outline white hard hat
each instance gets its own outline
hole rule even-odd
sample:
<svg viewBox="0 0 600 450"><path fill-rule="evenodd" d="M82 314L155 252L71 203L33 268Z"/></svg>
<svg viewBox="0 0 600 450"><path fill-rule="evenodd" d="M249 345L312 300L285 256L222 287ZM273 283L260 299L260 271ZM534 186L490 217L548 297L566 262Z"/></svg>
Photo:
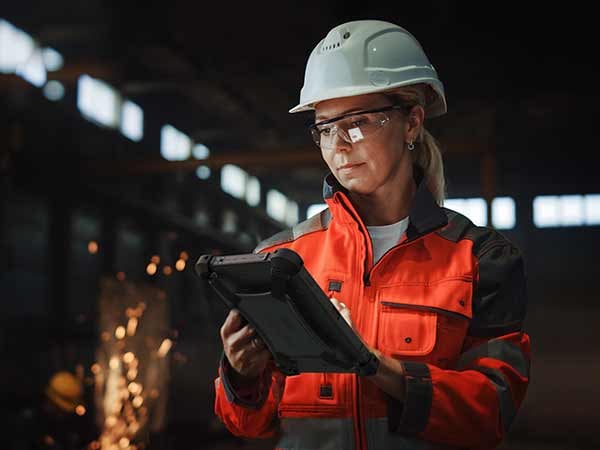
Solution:
<svg viewBox="0 0 600 450"><path fill-rule="evenodd" d="M310 55L306 68L304 83L300 96L300 103L288 112L293 113L314 109L315 104L324 100L392 90L404 86L424 83L432 88L425 107L426 116L433 117L444 114L447 109L443 86L433 66L429 61L418 41L404 28L388 22L373 20L363 20L345 23L334 28L319 42Z"/></svg>

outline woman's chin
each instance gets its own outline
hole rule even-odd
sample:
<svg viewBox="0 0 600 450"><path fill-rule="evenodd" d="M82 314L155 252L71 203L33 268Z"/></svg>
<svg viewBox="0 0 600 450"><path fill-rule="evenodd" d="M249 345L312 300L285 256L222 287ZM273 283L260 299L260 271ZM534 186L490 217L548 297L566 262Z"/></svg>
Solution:
<svg viewBox="0 0 600 450"><path fill-rule="evenodd" d="M346 179L339 180L341 185L348 191L356 194L363 195L367 195L373 192L374 190L372 183L367 183L364 179L356 178L348 178Z"/></svg>

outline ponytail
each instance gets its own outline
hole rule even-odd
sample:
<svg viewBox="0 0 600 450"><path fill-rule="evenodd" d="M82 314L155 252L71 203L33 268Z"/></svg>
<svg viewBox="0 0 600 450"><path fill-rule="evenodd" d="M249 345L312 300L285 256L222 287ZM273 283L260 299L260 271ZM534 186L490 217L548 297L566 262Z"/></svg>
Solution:
<svg viewBox="0 0 600 450"><path fill-rule="evenodd" d="M411 152L413 164L417 164L423 169L424 175L424 181L438 204L442 205L446 195L446 186L444 172L442 153L438 142L425 128L423 124L416 142L414 142L415 146ZM422 84L404 86L388 94L395 101L408 106L420 105L426 109L426 100L429 86Z"/></svg>

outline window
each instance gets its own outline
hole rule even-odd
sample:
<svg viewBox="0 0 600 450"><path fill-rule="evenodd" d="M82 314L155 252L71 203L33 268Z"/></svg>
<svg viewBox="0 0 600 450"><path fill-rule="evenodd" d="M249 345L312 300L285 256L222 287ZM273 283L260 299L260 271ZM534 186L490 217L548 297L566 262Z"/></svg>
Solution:
<svg viewBox="0 0 600 450"><path fill-rule="evenodd" d="M47 47L42 50L42 56L45 67L47 71L55 71L59 70L63 67L64 61L62 55L58 52L51 48Z"/></svg>
<svg viewBox="0 0 600 450"><path fill-rule="evenodd" d="M143 131L144 119L143 110L136 104L128 100L123 103L121 121L121 131L125 136L134 141L140 141L143 136Z"/></svg>
<svg viewBox="0 0 600 450"><path fill-rule="evenodd" d="M585 223L590 226L595 225L600 225L600 194L591 194L585 196Z"/></svg>
<svg viewBox="0 0 600 450"><path fill-rule="evenodd" d="M328 207L326 203L322 203L320 204L313 204L308 207L307 210L306 218L309 218L319 213Z"/></svg>
<svg viewBox="0 0 600 450"><path fill-rule="evenodd" d="M208 158L210 154L210 152L207 146L203 144L198 143L193 146L192 150L192 154L195 159L202 160Z"/></svg>
<svg viewBox="0 0 600 450"><path fill-rule="evenodd" d="M43 93L45 97L52 101L57 101L61 100L64 96L65 90L63 85L59 81L53 80L49 80L46 84L43 89Z"/></svg>
<svg viewBox="0 0 600 450"><path fill-rule="evenodd" d="M534 198L533 205L533 218L535 226L539 228L574 226L591 226L600 224L600 194L589 194L586 195L538 196Z"/></svg>
<svg viewBox="0 0 600 450"><path fill-rule="evenodd" d="M83 116L90 120L102 125L115 128L119 122L120 116L121 99L119 93L107 84L84 74L79 77L78 83L77 106Z"/></svg>
<svg viewBox="0 0 600 450"><path fill-rule="evenodd" d="M246 190L246 199L247 203L251 206L255 206L259 205L261 197L261 189L259 180L255 177L248 177L247 181Z"/></svg>
<svg viewBox="0 0 600 450"><path fill-rule="evenodd" d="M276 190L268 190L266 199L267 205L267 214L274 219L281 222L285 222L286 216L287 198L280 192Z"/></svg>
<svg viewBox="0 0 600 450"><path fill-rule="evenodd" d="M163 158L169 161L183 161L189 158L191 153L191 141L188 136L174 127L167 124L162 127L161 132L161 154Z"/></svg>
<svg viewBox="0 0 600 450"><path fill-rule="evenodd" d="M223 191L239 199L244 199L246 192L246 185L248 177L247 173L239 167L231 164L225 164L221 170L221 187Z"/></svg>
<svg viewBox="0 0 600 450"><path fill-rule="evenodd" d="M15 27L7 21L0 19L0 73L15 73L20 66L24 65L34 51L35 45L33 38L23 31Z"/></svg>
<svg viewBox="0 0 600 450"><path fill-rule="evenodd" d="M299 219L299 208L297 203L288 199L287 201L286 208L285 222L288 226L292 226L298 223Z"/></svg>
<svg viewBox="0 0 600 450"><path fill-rule="evenodd" d="M445 207L460 213L464 215L472 221L477 226L487 226L487 204L483 198L467 198L463 199L457 198L459 199L447 199L443 202Z"/></svg>
<svg viewBox="0 0 600 450"><path fill-rule="evenodd" d="M17 68L16 73L33 85L37 87L42 87L46 82L46 70L45 68L41 50L36 47L23 64L22 64Z"/></svg>
<svg viewBox="0 0 600 450"><path fill-rule="evenodd" d="M211 171L210 167L203 165L197 167L196 172L196 176L200 179L205 180L209 179L211 175Z"/></svg>
<svg viewBox="0 0 600 450"><path fill-rule="evenodd" d="M514 228L516 223L515 202L513 198L509 197L497 197L492 200L492 222L495 229L510 229Z"/></svg>

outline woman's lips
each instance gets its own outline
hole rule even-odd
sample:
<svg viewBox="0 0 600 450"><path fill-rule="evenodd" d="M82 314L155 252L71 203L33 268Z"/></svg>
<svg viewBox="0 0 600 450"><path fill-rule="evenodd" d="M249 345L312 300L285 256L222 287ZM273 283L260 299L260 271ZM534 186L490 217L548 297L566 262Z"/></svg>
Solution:
<svg viewBox="0 0 600 450"><path fill-rule="evenodd" d="M349 163L342 166L338 167L338 171L340 171L347 172L359 167L360 166L361 166L365 163Z"/></svg>

